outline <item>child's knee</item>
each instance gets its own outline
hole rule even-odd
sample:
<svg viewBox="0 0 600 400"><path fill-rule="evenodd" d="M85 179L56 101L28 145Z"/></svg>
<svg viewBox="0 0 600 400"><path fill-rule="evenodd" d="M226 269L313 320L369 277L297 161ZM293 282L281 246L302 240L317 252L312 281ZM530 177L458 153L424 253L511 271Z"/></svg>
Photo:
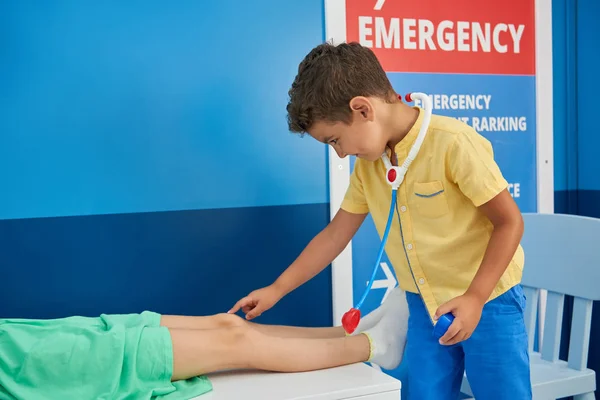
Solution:
<svg viewBox="0 0 600 400"><path fill-rule="evenodd" d="M223 344L232 349L239 347L243 348L247 347L249 342L255 342L260 339L263 334L254 329L249 325L249 324L241 323L243 324L230 326L222 328L222 334L220 338Z"/></svg>
<svg viewBox="0 0 600 400"><path fill-rule="evenodd" d="M221 313L214 316L216 323L219 328L228 328L241 327L247 325L246 321L240 317L234 314Z"/></svg>

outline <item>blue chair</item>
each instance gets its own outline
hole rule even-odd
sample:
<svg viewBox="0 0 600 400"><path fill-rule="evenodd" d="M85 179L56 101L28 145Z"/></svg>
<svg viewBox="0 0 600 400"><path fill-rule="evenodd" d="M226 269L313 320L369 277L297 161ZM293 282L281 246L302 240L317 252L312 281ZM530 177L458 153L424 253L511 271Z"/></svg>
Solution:
<svg viewBox="0 0 600 400"><path fill-rule="evenodd" d="M524 214L525 230L522 245L525 251L525 267L522 282L527 299L525 318L529 339L529 348L531 360L531 375L534 399L555 399L572 396L576 400L594 400L596 387L594 371L587 368L593 301L600 301L600 219L570 215L550 214ZM566 362L559 359L564 300L566 294L574 297L568 357ZM540 293L541 289L548 290L543 335L539 347L541 351L534 351L534 342ZM465 375L461 390L468 395L473 395Z"/></svg>

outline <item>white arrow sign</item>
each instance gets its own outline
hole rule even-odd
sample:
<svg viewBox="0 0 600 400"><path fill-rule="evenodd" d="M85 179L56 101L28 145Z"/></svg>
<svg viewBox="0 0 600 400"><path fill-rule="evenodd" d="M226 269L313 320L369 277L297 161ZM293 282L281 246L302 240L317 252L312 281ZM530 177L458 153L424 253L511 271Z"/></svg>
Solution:
<svg viewBox="0 0 600 400"><path fill-rule="evenodd" d="M379 11L383 6L386 0L377 0L377 1L374 7L374 10Z"/></svg>
<svg viewBox="0 0 600 400"><path fill-rule="evenodd" d="M384 273L386 277L385 279L377 280L373 281L372 289L379 289L386 288L386 291L381 302L382 304L389 294L396 286L397 282L391 270L386 262L381 262L380 264L381 268Z"/></svg>

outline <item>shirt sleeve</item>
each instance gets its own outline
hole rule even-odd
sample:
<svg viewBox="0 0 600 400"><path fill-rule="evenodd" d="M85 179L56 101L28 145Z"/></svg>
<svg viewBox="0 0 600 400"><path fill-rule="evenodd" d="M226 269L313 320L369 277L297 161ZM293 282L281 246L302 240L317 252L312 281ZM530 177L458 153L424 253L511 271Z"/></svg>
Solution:
<svg viewBox="0 0 600 400"><path fill-rule="evenodd" d="M352 214L367 214L369 210L364 191L364 189L361 177L362 173L361 160L357 159L354 166L354 169L350 177L350 182L340 208Z"/></svg>
<svg viewBox="0 0 600 400"><path fill-rule="evenodd" d="M468 129L458 134L449 150L449 156L447 160L452 181L457 184L462 193L472 201L477 208L491 200L508 187L508 183L503 176L500 169L495 160L492 145L488 140L473 129Z"/></svg>

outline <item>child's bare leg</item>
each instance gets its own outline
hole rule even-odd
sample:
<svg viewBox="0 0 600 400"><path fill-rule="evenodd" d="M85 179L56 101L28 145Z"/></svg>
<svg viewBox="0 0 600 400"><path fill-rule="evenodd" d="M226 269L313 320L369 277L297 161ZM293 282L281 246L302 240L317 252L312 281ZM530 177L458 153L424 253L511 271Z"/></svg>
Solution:
<svg viewBox="0 0 600 400"><path fill-rule="evenodd" d="M189 316L163 315L161 318L161 326L162 326L172 329L197 329L201 330L218 329L236 326L239 325L238 321L229 315L223 314L215 314L217 315L203 316Z"/></svg>
<svg viewBox="0 0 600 400"><path fill-rule="evenodd" d="M226 316L233 326L213 329L170 329L173 343L174 359L174 370L173 379L177 380L225 369L249 368L285 372L305 371L326 368L364 361L371 361L385 369L395 369L402 359L406 336L408 313L406 299L400 290L390 293L386 307L372 327L357 335L338 338L287 338L271 336L255 328L258 324L251 324L233 315Z"/></svg>
<svg viewBox="0 0 600 400"><path fill-rule="evenodd" d="M316 328L268 325L259 324L247 321L233 314L218 314L211 316L192 317L184 316L174 316L166 315L161 317L161 325L169 328L178 329L193 329L200 330L236 327L246 324L263 333L270 336L289 338L338 338L346 336L342 327L330 327Z"/></svg>
<svg viewBox="0 0 600 400"><path fill-rule="evenodd" d="M368 360L370 353L369 339L365 335L328 339L284 338L269 336L251 327L247 323L237 327L203 330L170 329L173 344L174 362L174 371L172 380L180 380L220 370L245 368L284 372L294 372L321 369L349 364Z"/></svg>
<svg viewBox="0 0 600 400"><path fill-rule="evenodd" d="M310 327L299 327L275 325L267 325L249 322L248 322L252 327L266 335L282 338L304 338L311 339L342 338L346 335L343 327L320 327L316 328Z"/></svg>

